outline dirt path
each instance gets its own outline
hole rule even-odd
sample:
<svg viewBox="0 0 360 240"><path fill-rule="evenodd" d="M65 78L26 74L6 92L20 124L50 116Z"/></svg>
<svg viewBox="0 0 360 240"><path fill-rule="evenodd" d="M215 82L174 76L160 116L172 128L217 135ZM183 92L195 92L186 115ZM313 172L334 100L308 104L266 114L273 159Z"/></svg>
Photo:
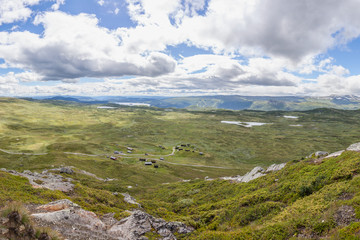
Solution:
<svg viewBox="0 0 360 240"><path fill-rule="evenodd" d="M186 166L191 167L213 168L222 169L227 169L232 170L230 169L235 169L237 168L232 168L216 166L200 165L184 164L171 162L163 160L159 160L158 158L149 158L143 154L126 154L124 153L119 155L123 158L131 158L144 157L150 160L154 160L174 165ZM23 155L35 155L33 156L40 155L46 155L49 153L28 153L14 152L2 149L0 149L0 151L1 151L8 154ZM107 156L104 154L89 154L70 152L63 152L64 154L77 155L83 156L98 157ZM161 157L174 156L176 150L174 146L171 153L166 155L153 155L149 154L148 156L155 157Z"/></svg>

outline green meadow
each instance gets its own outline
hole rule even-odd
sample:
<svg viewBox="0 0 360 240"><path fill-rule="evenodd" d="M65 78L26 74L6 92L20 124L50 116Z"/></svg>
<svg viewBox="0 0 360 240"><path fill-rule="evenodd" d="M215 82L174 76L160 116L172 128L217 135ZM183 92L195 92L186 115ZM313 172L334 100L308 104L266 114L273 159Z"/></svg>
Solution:
<svg viewBox="0 0 360 240"><path fill-rule="evenodd" d="M301 158L319 150L331 152L343 149L351 143L358 141L360 111L352 111L321 109L303 112L293 112L227 111L223 110L209 111L168 110L143 107L119 107L115 109L98 109L96 105L77 104L60 101L36 102L7 98L1 98L0 103L0 149L15 153L47 153L47 155L28 155L0 153L2 167L20 170L39 170L52 166L69 165L86 170L102 177L117 178L124 186L137 184L143 186L195 178L227 176L242 174L257 166L265 167L274 163L279 163ZM138 159L147 157L157 159L163 155L165 162L158 161L159 169L143 165ZM221 121L262 122L267 124L262 126L246 127L222 123ZM114 151L127 151L127 146L134 149L131 154L120 156L114 161L106 157L112 156ZM189 144L189 147L183 147L183 151L175 151L174 155L169 156L174 147L183 144ZM66 154L68 152L86 154L91 156ZM283 116L295 116L299 118L287 118Z"/></svg>
<svg viewBox="0 0 360 240"><path fill-rule="evenodd" d="M71 193L32 188L27 179L0 171L0 207L13 200L25 203L44 203L59 199L68 198L84 208L100 215L111 212L119 219L128 216L128 211L137 206L125 203L122 196L112 194L116 192L128 192L140 202L146 212L168 220L182 221L196 229L191 235L177 237L187 239L296 239L304 237L322 237L326 239L349 239L360 231L358 221L345 226L338 225L337 212L343 205L352 206L356 218L360 218L360 194L359 189L360 155L354 152L346 152L336 158L330 158L319 162L305 157L318 150L333 152L344 149L351 144L359 141L360 126L359 122L360 112L330 109L320 109L298 112L227 111L221 110L197 111L140 107L118 107L114 109L100 109L95 105L78 104L61 101L30 101L7 98L0 98L0 168L37 171L65 166L73 166L76 173L64 176L73 178L75 189ZM263 167L287 161L285 169L247 183L233 183L221 180L205 181L205 177L213 178L243 174L257 166ZM262 126L247 127L224 123L220 121L256 122L269 123ZM156 159L159 168L144 165L138 158ZM79 170L84 170L103 178L110 178L115 180L105 182L84 174ZM132 153L126 153L128 147L133 148ZM179 145L182 151L172 150ZM114 154L114 151L121 151L126 154ZM117 160L111 160L109 156L116 156Z"/></svg>

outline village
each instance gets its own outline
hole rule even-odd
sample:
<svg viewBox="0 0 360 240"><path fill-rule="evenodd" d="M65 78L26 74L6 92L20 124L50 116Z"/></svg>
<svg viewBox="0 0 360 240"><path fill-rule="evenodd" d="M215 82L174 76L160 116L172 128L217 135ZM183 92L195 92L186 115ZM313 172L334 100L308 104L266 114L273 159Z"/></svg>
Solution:
<svg viewBox="0 0 360 240"><path fill-rule="evenodd" d="M135 148L127 146L123 147L127 150L122 151L118 150L115 150L111 156L107 155L106 157L111 159L115 161L122 158L135 158L139 157L139 162L143 162L145 166L152 166L155 168L159 168L159 162L163 161L164 163L165 161L165 157L168 156L174 156L175 152L179 152L183 151L186 152L197 153L201 156L205 155L204 154L204 153L197 150L195 146L194 146L189 143L184 143L186 144L180 144L172 148L172 152L170 154L166 155L155 155L147 153L140 154L134 153L132 153L136 151ZM166 151L166 147L162 146L163 145L158 145L158 149L159 148Z"/></svg>

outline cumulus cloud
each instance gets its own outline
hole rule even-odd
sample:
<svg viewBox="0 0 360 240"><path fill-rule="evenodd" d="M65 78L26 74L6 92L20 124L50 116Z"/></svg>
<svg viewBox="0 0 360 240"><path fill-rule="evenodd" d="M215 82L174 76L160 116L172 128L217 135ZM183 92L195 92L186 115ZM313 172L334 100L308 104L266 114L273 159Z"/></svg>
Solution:
<svg viewBox="0 0 360 240"><path fill-rule="evenodd" d="M57 10L59 9L61 5L65 4L65 0L53 0L57 2L51 6L53 7L51 7L51 8L56 11Z"/></svg>
<svg viewBox="0 0 360 240"><path fill-rule="evenodd" d="M210 48L217 52L236 52L248 55L285 57L295 62L299 62L309 56L314 56L340 44L344 44L360 35L360 16L357 12L360 3L356 0L345 0L340 2L335 0L326 0L321 2L309 0L299 1L275 0L212 0L182 1L178 0L172 1L160 0L156 1L146 0L127 0L129 12L132 19L139 24L138 30L142 31L140 27L156 25L166 28L170 26L175 31L181 33L180 41L187 41L199 47ZM175 42L171 39L160 39L164 42ZM205 14L198 14L201 10Z"/></svg>
<svg viewBox="0 0 360 240"><path fill-rule="evenodd" d="M4 32L0 32L0 54L10 66L24 69L35 72L43 77L43 80L66 80L84 77L98 77L132 75L156 76L174 71L176 64L172 58L160 52L140 52L128 53L121 45L121 39L113 32L105 28L98 26L98 20L94 15L84 14L73 16L60 12L48 12L35 18L34 24L42 24L45 28L44 32L41 36L30 32L14 32L10 33Z"/></svg>
<svg viewBox="0 0 360 240"><path fill-rule="evenodd" d="M48 86L29 87L30 91L44 94L52 92L94 94L96 87L101 94L146 93L179 94L208 92L206 93L265 94L316 94L316 89L321 89L320 93L331 92L359 92L358 82L360 76L350 76L350 71L342 66L334 64L334 59L318 56L332 48L344 45L360 35L360 15L357 13L360 5L358 0L327 0L321 1L305 0L299 1L275 0L126 0L129 16L134 23L135 27L123 27L112 30L100 26L97 16L89 14L72 15L58 11L64 0L51 0L53 12L43 12L36 15L33 24L42 26L44 30L40 35L26 31L20 32L15 28L10 32L0 32L0 57L5 61L0 63L0 68L15 68L24 69L22 73L10 73L1 77L0 82L15 84L31 81L59 80L63 82L52 88ZM39 4L40 0L16 0L10 1L0 0L0 24L26 20L32 12L29 6ZM175 60L169 53L169 46L176 47L181 44L205 49L213 54L196 55ZM135 76L129 80L114 80L91 84L70 84L83 77L102 78L115 78L128 75ZM321 75L307 83L301 76L315 72ZM97 0L98 5L110 4L109 1ZM120 12L119 5L114 5L116 14Z"/></svg>
<svg viewBox="0 0 360 240"><path fill-rule="evenodd" d="M32 10L28 7L30 6L38 4L40 0L10 0L12 1L6 0L0 0L0 25L1 25L5 23L11 23L17 21L23 21L29 18L32 12Z"/></svg>

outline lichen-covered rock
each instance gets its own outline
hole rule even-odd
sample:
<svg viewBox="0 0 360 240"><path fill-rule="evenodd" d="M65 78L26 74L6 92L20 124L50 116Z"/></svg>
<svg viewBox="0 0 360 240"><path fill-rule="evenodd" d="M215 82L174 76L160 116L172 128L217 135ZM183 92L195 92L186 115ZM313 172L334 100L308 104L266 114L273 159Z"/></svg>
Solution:
<svg viewBox="0 0 360 240"><path fill-rule="evenodd" d="M136 199L132 197L132 196L127 193L121 193L124 197L124 201L131 204L138 205L140 208L140 204L136 202Z"/></svg>
<svg viewBox="0 0 360 240"><path fill-rule="evenodd" d="M46 188L52 190L59 190L65 192L69 192L73 190L74 184L71 183L72 179L70 178L65 178L60 175L56 174L50 173L46 170L41 173L32 172L28 170L26 170L21 173L18 172L13 170L7 170L5 171L11 174L28 178L29 181L31 185L35 188Z"/></svg>
<svg viewBox="0 0 360 240"><path fill-rule="evenodd" d="M338 151L330 154L325 157L326 158L338 157L339 156L345 151L343 150L339 151Z"/></svg>
<svg viewBox="0 0 360 240"><path fill-rule="evenodd" d="M315 157L319 157L317 158L321 157L324 157L328 155L329 153L325 151L318 151L314 153Z"/></svg>
<svg viewBox="0 0 360 240"><path fill-rule="evenodd" d="M73 174L74 172L72 168L68 167L61 167L60 169L60 173Z"/></svg>
<svg viewBox="0 0 360 240"><path fill-rule="evenodd" d="M349 146L346 150L351 151L355 151L360 152L360 141L359 143L355 143Z"/></svg>
<svg viewBox="0 0 360 240"><path fill-rule="evenodd" d="M285 167L286 163L281 163L283 164L274 164L268 167L266 170L260 167L256 167L251 170L251 171L247 173L243 176L237 175L239 176L231 177L225 177L221 178L221 179L233 181L238 182L248 182L260 177L264 176L268 173L274 171L278 171Z"/></svg>
<svg viewBox="0 0 360 240"><path fill-rule="evenodd" d="M278 171L284 168L286 164L287 163L282 163L280 164L273 164L269 166L266 170L266 174L267 173L275 171Z"/></svg>
<svg viewBox="0 0 360 240"><path fill-rule="evenodd" d="M192 232L194 229L179 222L167 222L162 219L156 218L140 210L133 211L130 216L119 221L113 218L113 215L108 214L101 219L92 212L84 210L76 204L66 199L65 200L61 200L37 207L31 216L38 225L52 228L60 233L65 237L69 239L105 239L109 240L118 239L128 240L139 239L146 239L144 235L150 231L154 231L164 239L176 239L174 233L179 232L177 233L183 234Z"/></svg>
<svg viewBox="0 0 360 240"><path fill-rule="evenodd" d="M358 221L356 218L356 216L354 208L352 206L344 205L337 210L334 216L334 219L337 224L338 225L342 226L346 226L350 224L350 223L354 221Z"/></svg>

